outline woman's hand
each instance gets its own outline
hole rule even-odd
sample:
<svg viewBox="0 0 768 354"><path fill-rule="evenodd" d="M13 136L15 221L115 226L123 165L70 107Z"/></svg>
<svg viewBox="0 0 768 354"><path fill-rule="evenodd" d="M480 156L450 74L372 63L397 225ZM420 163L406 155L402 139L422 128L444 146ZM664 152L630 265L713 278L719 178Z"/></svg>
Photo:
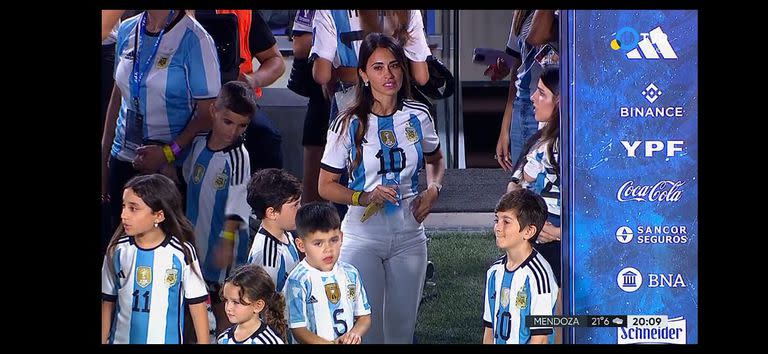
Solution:
<svg viewBox="0 0 768 354"><path fill-rule="evenodd" d="M162 149L163 147L159 145L145 145L137 148L137 155L133 163L134 168L139 171L145 173L153 173L157 172L166 165L169 164Z"/></svg>
<svg viewBox="0 0 768 354"><path fill-rule="evenodd" d="M501 58L497 58L497 62L488 66L484 72L484 76L488 77L493 81L497 81L504 78L510 73L510 69L507 64L505 60Z"/></svg>
<svg viewBox="0 0 768 354"><path fill-rule="evenodd" d="M395 205L399 206L399 202L397 198L398 194L395 188L396 186L390 186L378 185L373 191L369 192L363 192L359 199L362 206L367 206L373 203L383 203L384 201L388 201Z"/></svg>
<svg viewBox="0 0 768 354"><path fill-rule="evenodd" d="M429 214L434 203L437 199L438 195L437 188L431 185L427 189L418 195L414 200L411 205L411 210L417 222L422 223L426 218Z"/></svg>
<svg viewBox="0 0 768 354"><path fill-rule="evenodd" d="M538 237L536 242L540 244L545 243L556 241L561 241L561 231L560 227L556 227L551 223L548 220L544 225L541 232Z"/></svg>
<svg viewBox="0 0 768 354"><path fill-rule="evenodd" d="M510 150L510 146L509 133L506 129L502 129L497 142L495 158L504 171L511 172L513 168L513 163L511 159Z"/></svg>

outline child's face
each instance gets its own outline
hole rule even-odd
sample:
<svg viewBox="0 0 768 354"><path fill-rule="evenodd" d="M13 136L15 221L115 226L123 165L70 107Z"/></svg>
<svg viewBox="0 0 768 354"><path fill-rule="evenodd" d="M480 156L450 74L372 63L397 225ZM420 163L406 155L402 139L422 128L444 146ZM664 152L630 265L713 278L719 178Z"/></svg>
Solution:
<svg viewBox="0 0 768 354"><path fill-rule="evenodd" d="M250 121L250 117L235 113L228 109L224 108L216 108L215 105L212 105L213 122L211 139L215 139L215 142L228 146L234 143L245 131Z"/></svg>
<svg viewBox="0 0 768 354"><path fill-rule="evenodd" d="M151 209L131 188L126 188L123 193L123 200L121 216L121 221L124 227L126 234L130 236L134 236L141 235L154 229L154 222L161 223L164 219L164 215L162 211L154 212Z"/></svg>
<svg viewBox="0 0 768 354"><path fill-rule="evenodd" d="M226 315L230 323L237 324L241 324L259 317L258 315L264 306L264 302L261 300L253 301L250 299L240 299L240 287L232 284L233 283L225 283L223 289L222 300L224 303Z"/></svg>
<svg viewBox="0 0 768 354"><path fill-rule="evenodd" d="M281 207L280 212L276 212L276 222L282 230L296 230L295 220L297 211L301 205L299 197L295 200L284 203Z"/></svg>
<svg viewBox="0 0 768 354"><path fill-rule="evenodd" d="M521 245L528 243L527 239L532 235L529 235L531 226L525 227L521 230L516 214L513 210L505 211L496 212L494 229L496 244L499 248L506 250L511 249L515 249Z"/></svg>
<svg viewBox="0 0 768 354"><path fill-rule="evenodd" d="M314 232L302 238L298 238L296 242L299 249L306 254L306 259L309 264L319 270L324 271L330 271L336 263L339 256L343 234L338 228L327 232Z"/></svg>

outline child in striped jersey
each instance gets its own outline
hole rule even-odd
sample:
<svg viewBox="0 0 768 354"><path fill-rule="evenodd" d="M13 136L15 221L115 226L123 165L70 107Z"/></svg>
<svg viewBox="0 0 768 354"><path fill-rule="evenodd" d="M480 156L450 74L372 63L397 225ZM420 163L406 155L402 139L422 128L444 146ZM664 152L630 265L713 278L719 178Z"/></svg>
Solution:
<svg viewBox="0 0 768 354"><path fill-rule="evenodd" d="M547 205L542 197L529 189L519 189L503 195L495 207L496 218L494 228L496 245L506 252L487 270L483 317L484 327L483 344L548 344L554 340L553 329L549 327L535 326L528 327L524 322L527 315L553 315L559 289L550 264L533 246L542 229L547 217Z"/></svg>
<svg viewBox="0 0 768 354"><path fill-rule="evenodd" d="M224 304L228 321L235 324L218 335L217 344L284 344L284 336L287 330L287 323L284 317L285 302L283 296L275 290L275 286L271 278L259 265L247 264L239 267L227 278L221 291L221 297Z"/></svg>
<svg viewBox="0 0 768 354"><path fill-rule="evenodd" d="M184 305L188 304L198 343L209 343L205 300L208 296L196 253L192 226L183 213L180 193L170 178L157 174L136 176L129 180L124 188L121 221L108 246L102 269L102 344L180 344L184 342Z"/></svg>
<svg viewBox="0 0 768 354"><path fill-rule="evenodd" d="M247 84L237 81L232 81L223 85L215 102L210 108L213 121L211 133L196 137L189 149L182 168L187 187L187 216L194 226L203 275L212 297L212 305L217 324L217 333L227 327L223 306L218 300L217 295L230 270L239 265L246 263L249 244L248 223L250 212L246 199L246 189L250 175L249 155L242 143L242 136L257 108L255 94Z"/></svg>
<svg viewBox="0 0 768 354"><path fill-rule="evenodd" d="M262 267L269 274L276 286L277 292L282 290L287 276L300 260L300 255L295 243L295 238L289 230L296 230L295 219L302 194L301 182L291 174L283 170L271 168L261 170L254 173L248 186L247 200L253 212L261 221L259 230L255 236L248 257L248 263L256 264Z"/></svg>
<svg viewBox="0 0 768 354"><path fill-rule="evenodd" d="M297 213L296 222L298 235L297 246L306 254L306 258L299 263L289 275L284 289L289 315L289 324L293 338L299 343L308 344L360 344L363 336L371 326L371 309L359 271L352 265L338 260L343 236L340 227L341 223L336 209L327 202L312 202L301 207Z"/></svg>

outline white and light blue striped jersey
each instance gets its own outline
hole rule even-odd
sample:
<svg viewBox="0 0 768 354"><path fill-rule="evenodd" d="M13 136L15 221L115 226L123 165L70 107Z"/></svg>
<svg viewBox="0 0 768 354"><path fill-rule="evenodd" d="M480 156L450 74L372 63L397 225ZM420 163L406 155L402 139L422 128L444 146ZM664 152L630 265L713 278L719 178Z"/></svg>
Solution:
<svg viewBox="0 0 768 354"><path fill-rule="evenodd" d="M283 341L275 331L263 321L261 321L261 326L247 338L238 342L235 338L235 331L238 325L233 325L220 334L215 343L222 344L285 344Z"/></svg>
<svg viewBox="0 0 768 354"><path fill-rule="evenodd" d="M143 139L166 143L170 142L182 132L191 118L196 107L195 99L215 98L218 94L221 86L219 64L216 49L212 38L195 19L184 15L163 35L153 62L142 80L140 87L140 113L144 117L142 127ZM134 109L131 87L131 76L135 54L135 38L142 14L140 14L121 22L117 35L114 78L122 97L111 154L124 161L132 161L141 141L126 141L126 118L129 114L127 110ZM141 69L150 56L154 45L158 37L142 33L139 41L141 48L139 52Z"/></svg>
<svg viewBox="0 0 768 354"><path fill-rule="evenodd" d="M299 252L295 244L295 238L290 232L286 231L284 235L288 238L288 243L284 243L268 232L265 228L261 227L255 236L249 254L247 262L259 265L267 272L275 283L276 287L276 291L281 291L289 274L299 262Z"/></svg>
<svg viewBox="0 0 768 354"><path fill-rule="evenodd" d="M496 261L488 270L486 276L486 288L484 292L484 307L483 320L485 327L492 328L495 344L527 344L532 335L549 335L550 344L554 339L552 327L525 327L525 317L529 315L553 315L559 289L548 261L534 249L527 259L520 264L513 272L506 269L507 258L506 254Z"/></svg>
<svg viewBox="0 0 768 354"><path fill-rule="evenodd" d="M390 116L369 115L368 128L363 140L361 163L350 173L349 188L356 191L372 191L377 185L400 185L399 191L401 200L418 194L418 171L425 166L424 155L431 155L437 153L440 144L431 115L425 105L414 100L406 99L399 106L396 112ZM330 125L325 148L320 167L332 173L340 173L355 160L357 153L354 144L354 133L361 123L356 116L351 119L348 128L344 128L343 120L337 117Z"/></svg>
<svg viewBox="0 0 768 354"><path fill-rule="evenodd" d="M558 143L556 138L554 142L550 141L545 144L540 141L527 153L525 164L520 168L514 172L513 177L517 177L521 182L521 186L532 190L543 197L547 205L549 214L561 215L560 192L560 183L559 172L555 167L549 156L547 150L551 144L555 144L553 151L553 156L556 161L559 161ZM530 182L524 181L523 172L529 176L533 177L534 181Z"/></svg>
<svg viewBox="0 0 768 354"><path fill-rule="evenodd" d="M360 22L359 10L316 10L313 21L313 41L310 56L314 54L333 63L333 67L357 67L358 55L364 35ZM406 57L413 61L424 62L431 53L426 40L423 23L420 10L409 10L409 18L408 31L410 39L403 47ZM382 32L391 35L394 31L390 21L384 21Z"/></svg>
<svg viewBox="0 0 768 354"><path fill-rule="evenodd" d="M513 73L513 77L516 78L515 84L517 89L517 97L528 99L532 92L536 91L539 78L542 68L535 60L535 55L537 52L537 47L528 43L527 38L530 33L534 10L519 10L522 11L530 11L525 19L519 35L515 35L514 30L514 23L512 23L507 44L507 53L514 55L521 59L521 63L516 73Z"/></svg>
<svg viewBox="0 0 768 354"><path fill-rule="evenodd" d="M189 243L182 244L176 236L169 236L159 245L152 249L141 249L135 242L134 237L124 236L118 240L111 265L107 263L109 258L105 257L102 269L102 296L105 301L115 302L115 312L110 329L109 344L183 344L184 324L184 305L202 303L208 298L208 292L201 276L198 260L193 246ZM192 254L192 259L186 258L181 247L185 247Z"/></svg>
<svg viewBox="0 0 768 354"><path fill-rule="evenodd" d="M249 220L251 209L247 202L247 186L250 179L250 165L249 154L243 144L239 143L218 151L213 151L207 147L208 135L196 137L183 164L183 173L187 186L187 216L194 226L198 251L205 280L222 283L231 269L219 269L214 264L214 253L226 220L237 219L241 221L239 229L236 233L233 260L231 268L246 262L249 244Z"/></svg>
<svg viewBox="0 0 768 354"><path fill-rule="evenodd" d="M327 340L334 340L345 333L353 327L355 316L370 315L370 307L359 271L352 265L339 260L330 271L324 272L317 269L308 264L305 259L300 262L289 275L284 291L289 328L298 328L305 327L311 332Z"/></svg>

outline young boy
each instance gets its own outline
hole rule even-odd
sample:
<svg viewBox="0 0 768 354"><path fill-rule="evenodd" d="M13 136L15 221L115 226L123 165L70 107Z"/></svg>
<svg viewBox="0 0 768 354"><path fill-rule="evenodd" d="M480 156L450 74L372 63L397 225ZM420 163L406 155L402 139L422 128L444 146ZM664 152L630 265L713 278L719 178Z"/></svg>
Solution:
<svg viewBox="0 0 768 354"><path fill-rule="evenodd" d="M203 276L211 296L212 305L217 324L218 332L228 327L228 321L218 292L230 269L246 262L249 242L248 225L250 210L245 197L250 174L249 155L242 143L242 136L257 108L255 95L252 89L242 82L232 81L222 86L218 97L210 109L213 120L211 133L196 137L183 164L183 173L187 186L187 203L186 214L193 225L196 238L196 245L202 268Z"/></svg>
<svg viewBox="0 0 768 354"><path fill-rule="evenodd" d="M360 344L362 337L370 327L370 307L358 270L350 264L338 260L342 241L341 222L336 210L331 204L320 202L312 202L298 209L296 223L298 235L297 245L306 256L289 275L284 292L288 314L288 320L294 340L306 344Z"/></svg>
<svg viewBox="0 0 768 354"><path fill-rule="evenodd" d="M299 253L295 243L295 238L288 230L296 230L295 219L299 206L302 193L301 184L298 179L286 171L279 169L269 168L254 173L248 186L247 200L253 212L261 221L260 229L255 236L248 257L248 263L260 265L270 276L274 282L278 292L282 290L288 275L300 260Z"/></svg>
<svg viewBox="0 0 768 354"><path fill-rule="evenodd" d="M485 326L483 340L483 344L543 344L552 343L554 330L550 327L526 327L524 322L527 315L552 315L559 290L550 264L532 246L535 242L547 218L547 207L542 197L529 189L520 189L506 193L501 197L495 209L496 217L494 229L497 246L506 252L487 270L483 318Z"/></svg>

